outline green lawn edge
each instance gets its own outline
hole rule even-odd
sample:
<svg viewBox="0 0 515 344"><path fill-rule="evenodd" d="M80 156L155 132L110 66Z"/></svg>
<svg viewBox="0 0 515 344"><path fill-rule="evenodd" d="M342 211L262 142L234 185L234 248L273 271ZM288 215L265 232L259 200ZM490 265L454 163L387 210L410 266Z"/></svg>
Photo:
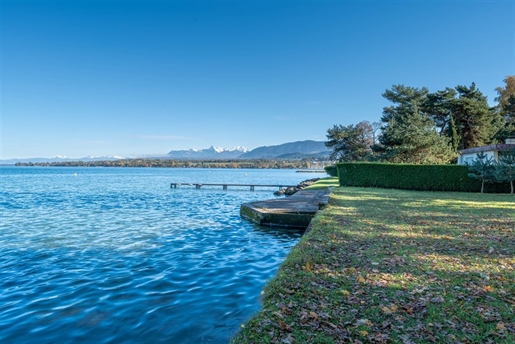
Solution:
<svg viewBox="0 0 515 344"><path fill-rule="evenodd" d="M515 198L510 195L404 191L400 190L350 187L334 187L328 205L316 215L311 224L311 229L292 250L262 293L262 310L247 322L233 339L232 343L344 343L348 342L463 343L515 343L515 236Z"/></svg>
<svg viewBox="0 0 515 344"><path fill-rule="evenodd" d="M306 189L310 189L314 190L318 189L322 189L330 187L338 187L339 185L339 181L338 177L325 177L327 178L322 178L317 181L311 185L305 188Z"/></svg>

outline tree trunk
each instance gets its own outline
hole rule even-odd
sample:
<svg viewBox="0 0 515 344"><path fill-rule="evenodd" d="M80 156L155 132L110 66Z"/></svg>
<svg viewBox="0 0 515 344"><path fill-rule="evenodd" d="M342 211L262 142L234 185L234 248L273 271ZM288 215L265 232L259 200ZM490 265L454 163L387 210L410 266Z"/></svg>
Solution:
<svg viewBox="0 0 515 344"><path fill-rule="evenodd" d="M511 191L511 195L515 194L514 193L514 187L513 180L510 181Z"/></svg>
<svg viewBox="0 0 515 344"><path fill-rule="evenodd" d="M484 187L484 180L482 180L481 191L481 193L483 193Z"/></svg>

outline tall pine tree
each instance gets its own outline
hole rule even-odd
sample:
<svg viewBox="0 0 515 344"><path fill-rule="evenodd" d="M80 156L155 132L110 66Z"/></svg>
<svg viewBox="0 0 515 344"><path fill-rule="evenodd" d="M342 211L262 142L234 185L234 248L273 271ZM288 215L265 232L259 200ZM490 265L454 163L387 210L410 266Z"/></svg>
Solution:
<svg viewBox="0 0 515 344"><path fill-rule="evenodd" d="M456 91L453 89L448 87L442 91L438 91L434 93L429 93L426 98L423 104L423 108L425 113L434 121L438 129L441 136L447 134L450 123L452 107L452 103L454 102L456 95Z"/></svg>
<svg viewBox="0 0 515 344"><path fill-rule="evenodd" d="M449 122L447 126L445 135L448 139L448 142L450 146L455 154L457 152L460 140L460 138L457 132L456 124L455 124L453 116L449 116Z"/></svg>
<svg viewBox="0 0 515 344"><path fill-rule="evenodd" d="M453 157L452 151L444 138L439 136L434 123L422 110L428 92L426 88L417 88L400 85L394 85L391 90L387 90L382 96L391 101L394 105L384 108L382 120L384 124L383 131L379 139L380 147L375 148L377 153L382 155L384 160L401 163L434 164L448 163Z"/></svg>
<svg viewBox="0 0 515 344"><path fill-rule="evenodd" d="M498 101L498 107L500 114L504 120L504 124L499 131L496 136L498 141L502 142L508 137L515 137L515 76L508 76L504 79L505 85L504 87L498 87L496 90L498 94L496 101Z"/></svg>
<svg viewBox="0 0 515 344"><path fill-rule="evenodd" d="M451 103L451 114L456 124L458 135L460 136L459 149L464 149L476 147L491 143L494 139L495 135L499 129L499 115L489 107L486 97L476 87L474 82L470 87L460 85L455 88L458 95Z"/></svg>
<svg viewBox="0 0 515 344"><path fill-rule="evenodd" d="M371 152L371 147L374 143L374 133L372 125L367 121L363 121L355 125L344 126L342 125L335 125L331 128L327 130L327 135L328 141L324 144L333 150L330 158L334 160L350 162L355 161L362 161L367 159Z"/></svg>

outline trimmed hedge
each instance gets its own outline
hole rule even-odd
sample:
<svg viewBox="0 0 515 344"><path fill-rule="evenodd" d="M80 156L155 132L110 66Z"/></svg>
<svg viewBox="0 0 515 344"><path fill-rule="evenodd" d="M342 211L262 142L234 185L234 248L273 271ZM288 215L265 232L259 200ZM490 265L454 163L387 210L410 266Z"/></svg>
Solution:
<svg viewBox="0 0 515 344"><path fill-rule="evenodd" d="M448 191L471 192L480 192L481 188L481 181L468 177L469 171L467 167L462 165L423 165L401 164L379 163L337 163L339 182L341 186L375 187L427 191ZM485 183L485 192L492 193L509 193L510 189L509 184L497 184Z"/></svg>
<svg viewBox="0 0 515 344"><path fill-rule="evenodd" d="M337 177L338 175L338 170L336 165L333 165L329 166L325 166L324 168L327 174L331 176L332 177Z"/></svg>

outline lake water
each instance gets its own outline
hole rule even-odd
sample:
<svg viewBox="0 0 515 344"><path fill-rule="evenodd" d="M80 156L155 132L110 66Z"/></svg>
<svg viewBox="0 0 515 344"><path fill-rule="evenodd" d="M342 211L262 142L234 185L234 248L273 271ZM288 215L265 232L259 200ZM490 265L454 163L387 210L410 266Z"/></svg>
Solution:
<svg viewBox="0 0 515 344"><path fill-rule="evenodd" d="M255 226L239 217L239 207L243 202L272 198L273 189L250 191L245 188L224 191L219 187L205 187L199 190L189 186L170 189L170 182L293 184L321 174L296 173L292 170L194 169L6 167L0 167L0 343L67 343L76 342L99 343L227 343L245 320L260 309L259 296L263 287L301 236L300 232Z"/></svg>

